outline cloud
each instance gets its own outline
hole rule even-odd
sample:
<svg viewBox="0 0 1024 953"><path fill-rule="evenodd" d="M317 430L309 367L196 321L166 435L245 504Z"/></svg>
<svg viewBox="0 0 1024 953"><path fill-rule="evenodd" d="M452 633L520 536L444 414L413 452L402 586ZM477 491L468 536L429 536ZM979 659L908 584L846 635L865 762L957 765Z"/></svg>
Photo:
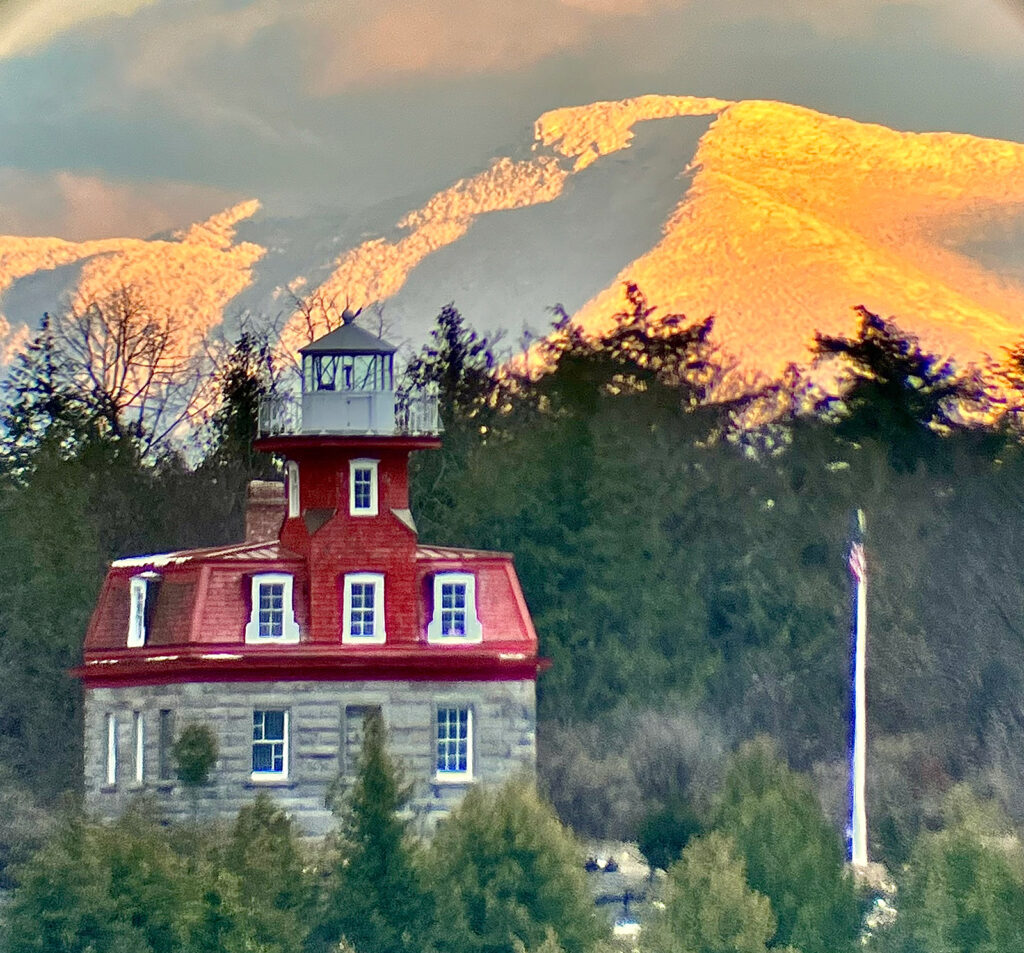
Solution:
<svg viewBox="0 0 1024 953"><path fill-rule="evenodd" d="M0 13L0 60L30 53L44 47L57 36L90 21L114 16L127 17L158 0L9 0Z"/></svg>
<svg viewBox="0 0 1024 953"><path fill-rule="evenodd" d="M0 168L0 233L30 236L52 236L74 241L112 237L144 237L188 225L239 201L240 193L190 183L163 181L141 183L121 182L63 171L54 173L33 173L18 169Z"/></svg>

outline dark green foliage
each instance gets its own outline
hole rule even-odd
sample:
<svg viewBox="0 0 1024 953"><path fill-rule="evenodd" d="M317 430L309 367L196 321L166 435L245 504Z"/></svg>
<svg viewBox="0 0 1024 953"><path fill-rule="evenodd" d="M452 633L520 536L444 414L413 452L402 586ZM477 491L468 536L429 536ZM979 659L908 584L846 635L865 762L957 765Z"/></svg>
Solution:
<svg viewBox="0 0 1024 953"><path fill-rule="evenodd" d="M41 806L30 791L12 777L12 773L0 765L0 890L9 890L17 884L17 868L28 861L43 845L53 828L55 817ZM0 939L0 949L4 948Z"/></svg>
<svg viewBox="0 0 1024 953"><path fill-rule="evenodd" d="M145 815L132 812L110 827L93 824L74 814L65 817L48 843L19 873L19 886L4 916L7 924L9 953L90 953L101 950L116 953L172 953L182 948L187 901L181 888L184 881L183 865L170 849L165 838Z"/></svg>
<svg viewBox="0 0 1024 953"><path fill-rule="evenodd" d="M674 801L648 814L641 822L638 835L638 846L651 868L667 869L680 855L691 839L700 834L703 826L694 809L682 796Z"/></svg>
<svg viewBox="0 0 1024 953"><path fill-rule="evenodd" d="M239 910L235 923L243 927L250 943L258 943L261 953L300 953L310 928L311 884L306 869L306 860L295 826L286 813L262 792L254 802L242 808L230 832L221 862L224 874L234 878L234 893ZM214 904L206 899L208 923L212 914L215 918L225 904Z"/></svg>
<svg viewBox="0 0 1024 953"><path fill-rule="evenodd" d="M462 503L455 494L468 462L469 456L486 438L490 423L497 413L493 400L498 386L494 373L496 363L492 342L466 327L462 316L452 303L441 309L429 344L408 363L401 385L400 400L410 400L419 390L437 393L439 411L444 431L444 442L440 450L414 456L412 463L412 505L422 532L427 536L442 533L453 512L461 509Z"/></svg>
<svg viewBox="0 0 1024 953"><path fill-rule="evenodd" d="M218 755L218 745L216 736L209 726L201 724L189 724L182 729L172 748L172 756L175 766L176 776L189 789L199 788L208 783L210 773L216 762Z"/></svg>
<svg viewBox="0 0 1024 953"><path fill-rule="evenodd" d="M943 828L935 832L923 831L915 845L900 885L898 918L893 926L880 934L878 948L885 953L913 953L937 951L955 953L1022 953L1024 949L1024 851L1009 825L989 805L979 804L965 788L956 788L947 798L943 811Z"/></svg>
<svg viewBox="0 0 1024 953"><path fill-rule="evenodd" d="M839 953L856 948L862 910L849 875L844 872L840 838L826 823L819 804L806 780L788 769L769 740L763 737L740 747L728 770L713 827L731 837L746 864L749 886L769 898L778 923L772 946L793 945L804 953Z"/></svg>
<svg viewBox="0 0 1024 953"><path fill-rule="evenodd" d="M428 897L421 885L415 864L416 848L407 830L408 821L400 815L410 796L396 764L387 753L385 728L379 714L368 716L356 779L350 790L336 799L335 808L340 820L333 860L320 889L315 925L310 935L311 950L333 949L343 937L355 950L379 953L403 953L422 950L431 929L431 912Z"/></svg>
<svg viewBox="0 0 1024 953"><path fill-rule="evenodd" d="M474 788L450 817L443 821L430 845L426 863L435 892L438 911L437 948L444 953L514 953L519 943L530 951L544 944L550 930L564 953L587 953L606 932L597 919L586 884L579 851L550 808L539 800L530 781L513 781L494 791Z"/></svg>
<svg viewBox="0 0 1024 953"><path fill-rule="evenodd" d="M766 953L767 944L775 933L776 925L768 898L750 888L747 883L744 863L730 838L717 831L703 837L694 839L669 870L664 896L665 910L644 930L644 948L656 953Z"/></svg>
<svg viewBox="0 0 1024 953"><path fill-rule="evenodd" d="M890 462L896 470L913 469L920 461L929 461L943 429L960 427L957 410L964 402L981 398L980 384L972 376L957 373L951 364L923 351L915 338L899 330L897 326L860 306L855 309L861 323L855 338L817 336L817 351L822 357L841 357L844 371L853 379L842 397L837 433L852 442L877 441L887 448Z"/></svg>
<svg viewBox="0 0 1024 953"><path fill-rule="evenodd" d="M223 524L225 537L241 539L244 532L244 508L249 480L279 478L279 469L272 456L254 450L253 442L257 435L259 403L276 392L277 370L267 332L247 327L239 335L217 373L220 402L205 432L205 453L195 475L201 484L209 484L207 506L220 506L214 519Z"/></svg>
<svg viewBox="0 0 1024 953"><path fill-rule="evenodd" d="M308 927L309 887L301 845L289 819L264 796L242 810L226 838L217 830L192 827L182 835L159 825L141 802L114 824L94 823L75 811L65 814L41 850L18 871L18 885L4 918L10 953L100 953L300 953Z"/></svg>

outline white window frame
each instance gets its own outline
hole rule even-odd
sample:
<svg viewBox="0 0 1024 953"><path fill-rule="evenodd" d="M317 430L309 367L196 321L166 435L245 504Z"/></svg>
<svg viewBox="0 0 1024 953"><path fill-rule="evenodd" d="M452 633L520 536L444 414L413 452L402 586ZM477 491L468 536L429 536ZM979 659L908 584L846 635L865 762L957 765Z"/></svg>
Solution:
<svg viewBox="0 0 1024 953"><path fill-rule="evenodd" d="M301 516L300 505L300 487L299 466L297 462L293 461L289 461L286 466L287 484L287 491L288 509L287 514L289 518Z"/></svg>
<svg viewBox="0 0 1024 953"><path fill-rule="evenodd" d="M378 475L379 461L374 459L361 459L350 459L349 476L349 488L350 516L377 516L379 510ZM370 505L365 507L356 507L356 475L358 470L370 470Z"/></svg>
<svg viewBox="0 0 1024 953"><path fill-rule="evenodd" d="M253 708L253 726L255 730L255 717L258 713L279 712L283 714L283 734L282 771L260 771L252 770L250 776L252 781L256 782L265 781L280 781L288 779L290 747L289 741L290 731L290 712L288 708ZM252 738L250 744L250 762L257 743L277 743L276 738L268 742L263 739Z"/></svg>
<svg viewBox="0 0 1024 953"><path fill-rule="evenodd" d="M117 716L109 711L105 716L106 753L105 768L105 784L110 787L115 786L117 781L117 752L118 730Z"/></svg>
<svg viewBox="0 0 1024 953"><path fill-rule="evenodd" d="M147 634L146 620L149 595L150 582L160 577L156 572L148 571L132 577L130 581L129 625L126 643L127 647L141 647L146 644Z"/></svg>
<svg viewBox="0 0 1024 953"><path fill-rule="evenodd" d="M344 578L343 597L343 615L342 642L348 644L384 644L386 640L384 590L384 575L379 572L347 573ZM352 605L353 585L372 585L374 594L373 636L352 635Z"/></svg>
<svg viewBox="0 0 1024 953"><path fill-rule="evenodd" d="M270 644L294 644L299 642L300 638L299 628L294 615L293 592L293 575L285 573L262 573L251 576L251 607L250 618L245 628L245 643ZM279 636L268 636L260 634L260 590L263 585L283 585L283 634Z"/></svg>
<svg viewBox="0 0 1024 953"><path fill-rule="evenodd" d="M473 644L482 642L482 626L478 616L476 596L476 579L474 573L460 572L437 572L433 578L433 616L427 627L427 643L448 644ZM444 585L462 585L465 590L465 634L461 635L444 633L442 625L442 605L443 589Z"/></svg>
<svg viewBox="0 0 1024 953"><path fill-rule="evenodd" d="M435 709L434 751L435 781L441 783L465 783L474 780L474 726L473 709L471 705L456 703L439 703ZM449 745L458 743L458 738L447 738L442 742L440 731L441 727L441 712L466 712L466 766L464 770L459 768L449 769L442 768L439 747L443 744Z"/></svg>
<svg viewBox="0 0 1024 953"><path fill-rule="evenodd" d="M137 709L133 714L134 762L134 779L137 784L143 784L145 779L145 768L144 764L145 750L145 736L144 713Z"/></svg>

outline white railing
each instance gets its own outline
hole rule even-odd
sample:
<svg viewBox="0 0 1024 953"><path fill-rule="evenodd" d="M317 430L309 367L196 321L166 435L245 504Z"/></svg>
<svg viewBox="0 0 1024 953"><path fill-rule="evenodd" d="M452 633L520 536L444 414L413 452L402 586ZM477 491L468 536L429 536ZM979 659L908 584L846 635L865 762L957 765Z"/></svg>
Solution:
<svg viewBox="0 0 1024 953"><path fill-rule="evenodd" d="M297 433L301 431L301 405L291 397L287 396L264 397L260 402L258 409L258 435L262 437Z"/></svg>
<svg viewBox="0 0 1024 953"><path fill-rule="evenodd" d="M396 403L396 431L404 434L438 434L443 428L439 414L437 395L429 392L421 391L401 396Z"/></svg>
<svg viewBox="0 0 1024 953"><path fill-rule="evenodd" d="M353 392L340 391L308 393L301 402L290 396L265 397L260 403L258 413L258 433L261 437L310 433L376 433L398 435L432 435L442 431L436 394L422 391L402 395L396 399L392 392ZM352 407L355 396L369 401L370 407L361 409ZM303 404L307 404L309 420L303 421ZM390 409L379 406L378 400L388 400Z"/></svg>

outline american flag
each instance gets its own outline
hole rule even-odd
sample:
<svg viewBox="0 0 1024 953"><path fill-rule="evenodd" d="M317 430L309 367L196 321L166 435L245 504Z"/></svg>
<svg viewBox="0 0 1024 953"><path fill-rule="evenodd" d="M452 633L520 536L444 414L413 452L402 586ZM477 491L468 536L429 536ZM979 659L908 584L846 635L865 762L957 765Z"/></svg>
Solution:
<svg viewBox="0 0 1024 953"><path fill-rule="evenodd" d="M851 545L848 563L851 574L855 581L859 583L865 580L867 571L865 555L863 544L858 541L854 541Z"/></svg>

